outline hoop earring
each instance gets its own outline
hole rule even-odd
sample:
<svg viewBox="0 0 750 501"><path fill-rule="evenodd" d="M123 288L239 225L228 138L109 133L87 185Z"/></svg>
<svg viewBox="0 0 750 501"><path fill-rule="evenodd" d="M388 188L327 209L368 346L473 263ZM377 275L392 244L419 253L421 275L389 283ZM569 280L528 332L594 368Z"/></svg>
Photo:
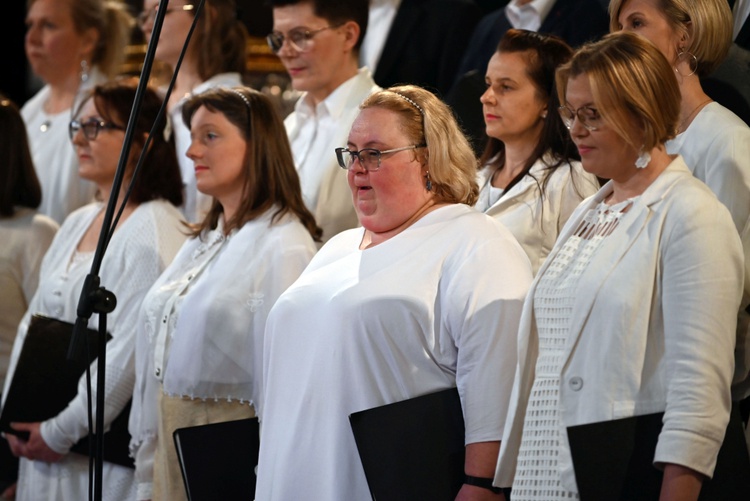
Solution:
<svg viewBox="0 0 750 501"><path fill-rule="evenodd" d="M426 176L426 190L429 191L427 192L432 191L432 183L430 178L429 171L427 171Z"/></svg>
<svg viewBox="0 0 750 501"><path fill-rule="evenodd" d="M679 49L673 70L679 75L684 78L690 77L696 73L698 66L698 60L696 56L690 52L683 49ZM679 70L679 65L683 62L687 62L689 69L691 70L689 74L683 75Z"/></svg>

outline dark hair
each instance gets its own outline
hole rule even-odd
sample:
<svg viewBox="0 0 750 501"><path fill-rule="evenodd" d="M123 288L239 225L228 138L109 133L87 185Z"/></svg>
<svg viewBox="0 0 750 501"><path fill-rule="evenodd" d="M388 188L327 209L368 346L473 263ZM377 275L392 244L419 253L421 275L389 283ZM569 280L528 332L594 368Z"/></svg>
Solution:
<svg viewBox="0 0 750 501"><path fill-rule="evenodd" d="M300 182L295 166L283 122L271 100L261 93L245 87L227 88L217 87L192 97L183 106L182 117L185 124L190 128L192 118L199 108L204 107L209 111L222 114L243 133L247 144L244 161L244 179L241 205L231 220L225 222L226 232L240 227L275 207L272 219L275 223L285 214L290 213L298 218L315 240L319 241L323 231L316 225L314 217L306 207L302 198ZM205 231L216 228L224 207L215 198L211 208L201 223L190 226L193 230L192 236L202 236ZM247 103L240 95L246 97Z"/></svg>
<svg viewBox="0 0 750 501"><path fill-rule="evenodd" d="M190 44L191 48L196 59L198 75L205 81L217 74L230 72L245 73L246 67L246 48L248 36L245 26L238 18L236 0L206 0L201 16L198 22ZM199 0L186 0L186 4L198 6Z"/></svg>
<svg viewBox="0 0 750 501"><path fill-rule="evenodd" d="M38 178L35 171L29 148L25 125L18 109L14 103L0 94L0 148L0 216L9 217L15 213L14 206L20 206L36 209L41 202L42 192Z"/></svg>
<svg viewBox="0 0 750 501"><path fill-rule="evenodd" d="M157 199L164 199L176 206L183 204L182 178L176 156L174 143L171 137L167 140L164 133L159 132L154 135L140 171L135 179L129 202L138 204ZM95 108L104 120L125 127L129 118L135 95L138 82L134 77L112 81L95 87L87 97L92 98ZM125 180L128 181L144 146L145 140L156 119L162 100L153 89L147 88L143 96L140 114L135 126L128 170ZM159 131L164 131L167 120L162 116L157 127Z"/></svg>
<svg viewBox="0 0 750 501"><path fill-rule="evenodd" d="M369 11L369 0L265 0L270 7L280 7L304 3L308 3L312 5L314 14L319 17L325 19L332 25L340 25L352 20L359 25L360 31L359 38L353 48L354 52L358 53L366 33L368 23Z"/></svg>
<svg viewBox="0 0 750 501"><path fill-rule="evenodd" d="M547 114L544 120L539 142L526 162L523 169L505 188L506 193L525 176L529 174L531 167L549 151L552 155L552 164L547 165L546 174L541 184L536 180L542 194L551 174L556 169L566 165L570 168L568 160L580 158L568 132L558 114L559 98L555 88L555 72L558 67L566 62L572 57L573 51L560 37L545 35L525 30L510 29L504 35L497 48L497 53L526 53L527 74L535 85L538 97L547 103ZM480 160L480 166L489 165L492 170L502 168L505 163L505 144L498 139L490 137Z"/></svg>

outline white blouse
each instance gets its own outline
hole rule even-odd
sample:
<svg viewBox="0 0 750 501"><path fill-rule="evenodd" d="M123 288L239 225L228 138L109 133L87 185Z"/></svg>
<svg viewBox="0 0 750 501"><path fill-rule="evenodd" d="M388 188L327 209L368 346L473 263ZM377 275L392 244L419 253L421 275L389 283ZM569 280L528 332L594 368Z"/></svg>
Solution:
<svg viewBox="0 0 750 501"><path fill-rule="evenodd" d="M262 339L268 313L278 297L297 278L316 252L316 246L306 228L294 217L287 215L272 223L273 209L225 236L222 223L201 238L192 238L185 243L172 264L147 293L140 313L136 346L136 383L129 425L132 437L131 449L136 458L136 476L140 492L149 492L152 479L158 420L158 392L161 385L167 395L193 398L238 400L251 406L261 398Z"/></svg>

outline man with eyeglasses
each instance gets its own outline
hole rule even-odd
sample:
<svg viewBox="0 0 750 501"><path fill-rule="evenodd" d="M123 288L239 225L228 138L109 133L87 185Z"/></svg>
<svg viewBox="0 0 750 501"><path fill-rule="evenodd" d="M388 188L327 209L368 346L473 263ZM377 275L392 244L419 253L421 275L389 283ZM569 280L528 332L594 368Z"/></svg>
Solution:
<svg viewBox="0 0 750 501"><path fill-rule="evenodd" d="M356 227L358 223L346 177L338 166L334 149L345 145L351 124L358 114L358 106L368 96L379 88L375 83L368 68L358 66L358 56L362 40L367 28L369 2L365 0L270 0L273 11L273 32L267 36L270 47L280 58L290 76L293 88L303 93L285 123L301 184L304 201L323 231L323 242L345 229Z"/></svg>

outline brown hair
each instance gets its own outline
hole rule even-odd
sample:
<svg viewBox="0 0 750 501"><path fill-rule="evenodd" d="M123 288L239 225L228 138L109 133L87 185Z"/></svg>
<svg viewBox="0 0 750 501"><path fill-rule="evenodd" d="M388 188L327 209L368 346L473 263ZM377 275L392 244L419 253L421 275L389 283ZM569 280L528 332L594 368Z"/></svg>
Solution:
<svg viewBox="0 0 750 501"><path fill-rule="evenodd" d="M696 56L697 62L696 74L701 77L711 74L721 63L725 58L732 43L733 21L732 13L726 0L657 0L657 5L669 24L677 33L684 34L688 39L688 43L684 50ZM623 6L629 0L612 0L609 5L610 25L610 31L614 32L621 29L618 19Z"/></svg>
<svg viewBox="0 0 750 501"><path fill-rule="evenodd" d="M510 29L504 35L497 48L497 53L523 53L526 64L526 72L536 89L536 94L547 106L547 114L543 121L542 131L538 142L525 164L523 169L505 188L506 193L524 177L528 175L533 165L549 151L552 155L552 164L547 165L547 174L539 187L543 194L551 173L565 164L569 168L568 160L579 158L577 150L557 112L560 103L555 87L555 70L571 58L573 51L561 38L524 30ZM490 137L480 160L480 167L489 164L493 170L502 168L505 163L505 144L498 139Z"/></svg>
<svg viewBox="0 0 750 501"><path fill-rule="evenodd" d="M217 74L231 72L245 73L246 64L246 47L248 36L245 26L238 18L235 0L206 0L203 11L194 31L190 46L196 61L198 74L205 81ZM185 4L198 6L199 0L187 0Z"/></svg>
<svg viewBox="0 0 750 501"><path fill-rule="evenodd" d="M176 156L174 143L171 137L167 140L163 132L154 134L140 171L135 178L130 198L131 202L138 204L157 199L164 199L176 206L183 204L182 178ZM94 106L103 119L125 128L130 115L137 87L137 78L115 80L95 87L87 97L93 99ZM162 103L161 99L153 89L145 88L140 114L135 125L126 181L132 176L135 164L143 149L146 138L156 120L157 115ZM158 123L158 130L163 131L166 125L166 120L163 116Z"/></svg>
<svg viewBox="0 0 750 501"><path fill-rule="evenodd" d="M630 145L638 150L648 151L674 137L679 117L680 91L674 72L667 60L655 46L643 37L627 32L620 32L607 35L598 42L587 44L578 50L570 61L558 69L556 77L558 97L564 103L568 80L585 74L588 78L596 107L607 124ZM637 124L636 128L631 126L634 120Z"/></svg>
<svg viewBox="0 0 750 501"><path fill-rule="evenodd" d="M458 125L449 107L429 91L414 85L404 85L390 88L373 93L360 106L360 110L374 107L393 111L399 115L403 132L414 145L426 144L426 148L417 149L414 153L421 163L428 166L433 191L437 202L474 204L478 196L478 188L476 178L477 162L472 149L468 141Z"/></svg>
<svg viewBox="0 0 750 501"><path fill-rule="evenodd" d="M274 210L272 221L276 222L287 213L297 217L316 241L320 241L322 230L316 225L314 217L306 207L302 197L300 183L293 159L283 122L270 99L261 93L245 87L227 88L217 87L192 97L183 106L182 117L185 124L190 128L192 116L203 106L209 111L221 113L244 134L247 145L244 161L244 175L241 207L233 217L225 223L225 230L229 231L240 227L270 210ZM193 230L192 236L202 236L207 230L216 229L223 207L215 198L212 207L202 222L191 226ZM247 102L238 95L244 96Z"/></svg>
<svg viewBox="0 0 750 501"><path fill-rule="evenodd" d="M0 94L0 128L3 132L0 136L0 216L9 217L15 213L15 206L21 206L35 209L41 204L42 192L41 187L35 171L28 143L26 129L18 108L14 103Z"/></svg>

